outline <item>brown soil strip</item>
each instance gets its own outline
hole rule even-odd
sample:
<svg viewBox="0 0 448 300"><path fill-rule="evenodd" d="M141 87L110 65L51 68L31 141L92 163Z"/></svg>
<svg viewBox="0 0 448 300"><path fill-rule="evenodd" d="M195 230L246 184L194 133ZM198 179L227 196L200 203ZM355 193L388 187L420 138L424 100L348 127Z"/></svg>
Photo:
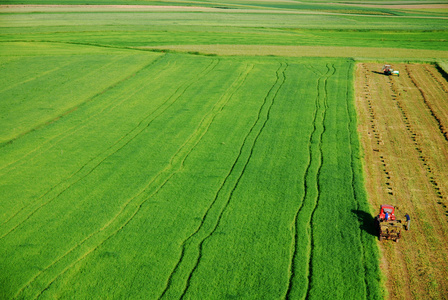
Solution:
<svg viewBox="0 0 448 300"><path fill-rule="evenodd" d="M254 56L259 55L263 56L270 55L289 57L350 57L358 59L369 59L396 58L414 60L421 60L426 61L431 57L438 57L439 59L448 58L448 51L436 50L414 49L392 48L374 48L352 47L328 46L299 46L255 45L166 45L162 46L135 47L138 49L146 49L165 50L183 52L197 52L205 54L226 55L247 55Z"/></svg>
<svg viewBox="0 0 448 300"><path fill-rule="evenodd" d="M433 65L417 64L397 64L392 67L400 71L400 77L381 75L381 65L376 63L363 63L358 65L356 73L356 99L359 121L359 130L364 151L366 187L375 215L380 204L390 204L398 206L397 216L403 220L405 212L411 215L411 231L403 231L403 236L399 243L388 241L381 242L380 246L383 256L381 266L386 278L386 286L391 299L448 299L448 171L448 142L446 135L448 106L447 102L448 96L446 80Z"/></svg>

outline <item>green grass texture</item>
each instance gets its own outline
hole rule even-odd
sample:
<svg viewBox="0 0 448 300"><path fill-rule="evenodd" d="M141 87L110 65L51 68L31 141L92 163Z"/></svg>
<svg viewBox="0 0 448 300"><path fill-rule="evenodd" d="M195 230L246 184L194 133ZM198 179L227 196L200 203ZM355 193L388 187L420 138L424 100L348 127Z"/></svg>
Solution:
<svg viewBox="0 0 448 300"><path fill-rule="evenodd" d="M31 53L24 44L17 51L5 50L0 58L2 73L2 105L0 159L0 281L2 299L67 298L222 299L226 298L263 299L335 298L380 299L382 295L376 238L368 232L363 215L370 215L363 184L352 89L354 61L345 59L246 57L235 58L123 50L74 45L41 44Z"/></svg>

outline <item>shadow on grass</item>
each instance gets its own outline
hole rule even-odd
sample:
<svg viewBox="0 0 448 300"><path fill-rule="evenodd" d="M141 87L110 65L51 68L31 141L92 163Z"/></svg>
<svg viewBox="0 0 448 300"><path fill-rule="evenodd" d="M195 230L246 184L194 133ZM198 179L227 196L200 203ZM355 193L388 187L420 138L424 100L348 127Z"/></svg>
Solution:
<svg viewBox="0 0 448 300"><path fill-rule="evenodd" d="M374 221L374 217L371 214L361 210L352 210L352 213L356 215L360 224L360 229L373 236L377 236L377 232Z"/></svg>

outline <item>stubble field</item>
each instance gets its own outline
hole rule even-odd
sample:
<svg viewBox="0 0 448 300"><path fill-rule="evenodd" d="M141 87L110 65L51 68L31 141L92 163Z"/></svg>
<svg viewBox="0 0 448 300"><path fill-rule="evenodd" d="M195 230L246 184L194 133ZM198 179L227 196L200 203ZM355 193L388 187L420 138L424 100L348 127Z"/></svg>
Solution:
<svg viewBox="0 0 448 300"><path fill-rule="evenodd" d="M403 219L406 213L411 214L411 230L404 233L400 244L384 244L382 268L389 279L388 289L394 298L421 298L444 299L448 294L447 277L448 263L447 259L448 207L447 197L448 189L448 175L446 171L448 167L448 82L434 65L416 64L396 64L395 68L401 72L399 77L385 76L379 73L381 64L363 63L357 67L357 104L359 115L361 137L365 155L366 185L371 203L378 207L386 202L399 206L398 217Z"/></svg>

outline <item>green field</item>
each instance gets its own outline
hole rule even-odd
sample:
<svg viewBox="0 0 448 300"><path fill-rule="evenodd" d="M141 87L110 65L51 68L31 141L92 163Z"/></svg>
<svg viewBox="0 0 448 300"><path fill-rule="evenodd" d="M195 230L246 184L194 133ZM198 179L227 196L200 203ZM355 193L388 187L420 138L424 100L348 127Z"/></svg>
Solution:
<svg viewBox="0 0 448 300"><path fill-rule="evenodd" d="M18 84L3 88L1 96L12 100L1 108L9 118L2 120L1 176L2 188L1 243L4 295L22 298L68 296L73 292L99 297L105 293L119 297L177 298L181 295L203 298L235 296L254 298L273 298L323 295L379 296L378 271L375 262L377 255L372 238L360 229L358 214L368 210L361 186L353 106L351 102L352 61L314 59L300 60L243 58L239 59L182 55L141 53L137 51L110 53L11 57L1 65ZM20 67L28 66L34 73L28 73ZM33 91L15 98L20 91ZM332 269L327 267L327 259L332 259Z"/></svg>
<svg viewBox="0 0 448 300"><path fill-rule="evenodd" d="M286 57L276 48L256 56L207 53L206 46L307 46L377 48L390 47L419 51L412 59L431 60L435 57L423 51L447 52L447 24L443 11L433 18L398 11L358 8L355 13L344 10L327 16L324 11L337 10L338 6L308 3L309 8L290 2L147 3L152 5L229 6L237 12L145 11L123 12L116 8L54 7L0 7L0 199L0 299L68 298L191 299L381 299L384 295L379 266L379 252L370 225L371 214L364 188L353 91L355 61L349 53L344 57ZM25 2L54 5L54 1ZM320 6L317 14L304 14ZM89 4L122 4L98 1ZM178 50L177 46L196 46Z"/></svg>

